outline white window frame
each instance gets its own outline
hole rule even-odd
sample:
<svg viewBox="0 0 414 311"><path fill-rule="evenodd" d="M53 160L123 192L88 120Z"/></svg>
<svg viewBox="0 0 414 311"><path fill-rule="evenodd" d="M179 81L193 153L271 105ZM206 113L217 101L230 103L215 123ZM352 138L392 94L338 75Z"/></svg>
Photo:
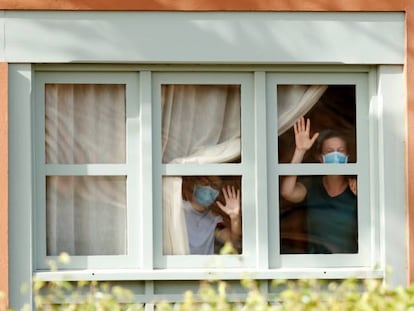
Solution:
<svg viewBox="0 0 414 311"><path fill-rule="evenodd" d="M9 161L10 215L10 269L14 271L10 286L18 293L21 285L35 278L41 280L75 280L127 281L140 280L145 283L146 296L150 301L157 284L163 286L163 280L195 280L217 278L229 280L238 280L248 276L256 279L269 280L277 278L332 278L337 279L350 277L363 278L388 278L392 284L405 284L407 259L404 255L406 250L402 243L405 239L405 230L402 225L405 221L404 172L404 120L403 71L401 66L214 66L200 66L98 65L30 65L18 64L9 66L10 99L9 114L9 149L12 156ZM36 249L39 242L36 233L37 220L36 157L35 152L37 143L33 129L37 118L35 113L39 100L37 92L38 73L98 73L110 72L120 77L125 73L139 73L139 90L136 94L140 111L140 121L151 120L157 109L153 100L153 81L151 76L158 72L186 73L195 71L201 75L207 72L226 73L247 73L253 77L252 104L247 103L249 112L260 120L270 119L271 102L267 106L269 92L274 92L275 85L266 86L266 76L302 73L346 74L368 75L367 91L369 95L368 106L369 126L369 180L370 206L375 208L371 215L372 227L369 259L365 258L365 263L352 266L330 266L306 265L309 255L298 255L305 261L295 266L284 263L285 254L276 260L268 255L278 251L277 246L278 240L272 236L278 224L276 201L266 200L278 185L272 185L276 178L273 173L279 165L272 160L277 155L275 136L269 135L267 122L255 122L243 136L252 135L254 158L249 167L254 167L254 195L243 194L243 200L256 200L250 206L265 206L251 211L255 228L253 237L243 237L243 251L254 249L255 253L244 254L251 263L232 267L220 265L199 267L174 267L172 262L165 262L160 250L161 232L155 225L161 211L161 203L152 200L158 195L153 190L163 172L160 157L156 162L152 157L153 144L158 144L160 138L154 137L152 131L141 130L150 124L142 122L137 126L140 140L143 144L139 147L141 173L148 178L142 184L140 215L142 237L140 254L130 267L118 265L114 268L103 259L100 266L81 266L63 267L57 271L46 270L38 263L46 257L37 257ZM12 295L12 301L30 301L30 291L26 296ZM304 173L313 174L318 166L303 164ZM396 267L393 274L385 273L388 266ZM200 266L204 258L200 258L196 266ZM321 78L320 82L332 83ZM266 169L273 164L274 170ZM296 78L292 83L300 83ZM364 145L358 150L366 150ZM282 168L279 174L285 174ZM243 230L247 224L245 219Z"/></svg>
<svg viewBox="0 0 414 311"><path fill-rule="evenodd" d="M154 248L154 268L199 268L219 266L224 267L254 267L254 256L256 248L254 241L255 231L253 227L246 224L246 219L255 222L256 216L254 194L243 189L251 189L255 187L253 175L254 159L254 139L253 134L248 125L254 123L253 117L254 113L251 103L253 98L253 83L252 74L243 72L236 73L216 72L157 72L153 75L153 122L152 127L154 140L153 141L154 188L156 189L154 199L154 228L162 228L162 194L162 176L202 176L207 175L226 176L240 176L242 181L242 189L241 194L242 202L242 241L243 249L242 254L236 255L164 255L162 249L162 234L155 235ZM241 163L193 164L162 164L161 153L161 86L164 84L207 85L240 85L241 99L241 117L240 121L241 131Z"/></svg>
<svg viewBox="0 0 414 311"><path fill-rule="evenodd" d="M383 215L389 210L376 195L381 192L389 200L395 188L390 193L388 181L375 182L381 176L389 176L389 170L384 170L384 160L377 154L382 147L382 139L387 138L386 128L396 127L395 121L383 122L381 112L385 107L382 101L377 100L384 92L389 100L393 99L393 91L397 85L389 79L378 87L378 81L382 81L373 66L266 66L215 67L207 66L186 67L180 66L102 66L98 70L96 65L56 66L43 65L34 67L32 76L35 83L35 93L31 109L34 113L41 97L36 90L40 84L38 75L65 76L76 75L76 82L82 82L79 77L90 72L99 76L106 72L113 74L119 84L123 74L139 75L138 89L134 93L138 100L134 102L140 110L140 123L136 132L143 144L136 147L141 157L138 164L143 174L136 179L143 180L143 175L148 177L141 185L142 193L138 208L141 225L140 253L125 266L106 259L100 259L87 266L76 263L59 271L49 271L39 263L47 258L34 252L34 270L36 276L46 280L67 277L71 279L97 279L101 280L120 279L201 279L212 276L233 279L242 278L246 272L258 278L267 279L282 277L315 277L384 276L385 263L396 260L385 251L383 241L387 236L383 232L386 221ZM369 152L370 156L369 173L362 177L372 181L369 187L371 212L370 221L374 224L368 244L371 250L357 255L348 255L333 254L331 263L324 258L324 264L302 264L312 258L318 259L316 255L299 255L291 260L290 255L282 255L277 259L271 256L279 251L274 233L278 231L276 200L277 191L271 190L278 187L274 173L282 174L303 169L303 174L342 171L333 166L327 171L316 164L302 164L297 167L271 162L277 153L275 137L269 134L276 125L271 116L276 80L280 83L353 83L365 87L358 102L366 102L368 110L357 116L369 116ZM155 90L160 84L168 82L226 84L238 82L236 77L246 79L245 95L242 104L242 123L249 125L242 128L242 152L242 164L211 164L194 171L192 166L179 168L174 165L162 164L160 158L152 155L160 145L160 103ZM211 174L211 167L224 174L236 175L240 172L248 183L243 189L256 189L249 194L243 191L243 200L246 205L243 216L254 223L254 230L244 219L243 255L187 256L162 256L162 234L159 229L161 209L160 197L154 189L160 185L162 175ZM359 258L351 265L336 265L347 257ZM33 212L37 211L38 199L35 194L39 191L33 188ZM253 116L266 122L254 122L250 127L248 122ZM34 230L42 221L38 222L39 215L34 213ZM402 120L400 107L392 120ZM397 154L388 155L389 150L385 148L386 158L392 160ZM350 164L346 167L356 172L358 164ZM39 237L34 234L34 247L36 251ZM366 146L358 146L358 160L362 152ZM152 131L141 129L151 127L150 119L154 120ZM32 139L32 146L39 146L38 141ZM399 211L403 210L403 202L398 202ZM67 81L56 78L47 82ZM35 173L45 177L44 172L38 172L36 167ZM39 123L38 116L34 115L34 123ZM358 82L358 76L363 76L363 82ZM35 166L37 159L35 154L32 159ZM392 76L398 80L402 73ZM358 138L358 144L367 137ZM368 202L367 198L361 198L362 202ZM87 79L91 83L99 80ZM398 218L404 216L400 211ZM266 208L254 208L262 205ZM216 78L222 76L222 80Z"/></svg>
<svg viewBox="0 0 414 311"><path fill-rule="evenodd" d="M134 241L128 250L133 250L124 264L117 256L87 256L88 265L84 266L85 258L76 256L68 269L79 269L84 268L97 269L117 267L143 269L184 269L188 271L199 268L240 268L273 270L313 268L342 268L349 267L370 268L379 262L378 254L379 240L376 222L379 216L372 193L378 193L377 172L378 163L373 164L368 160L377 156L378 144L369 134L378 126L375 120L369 120L369 112L376 108L377 102L369 102L369 97L377 91L371 88L372 80L376 75L374 70L366 66L347 68L324 67L317 70L310 68L280 68L264 70L239 68L236 72L219 71L201 67L200 71L187 72L180 66L167 72L154 66L144 70L125 68L115 73L87 73L87 66L82 73L68 71L35 73L37 90L42 90L44 83L127 83L129 92L127 102L138 117L138 107L145 107L147 118L135 119L128 131L128 146L135 150L136 161L127 160L129 171L138 173L134 185L142 193L154 193L151 199L149 195L140 199L131 195L131 199L136 208L128 213L128 241ZM242 177L243 225L243 253L239 255L163 255L162 250L162 233L157 228L162 228L162 205L161 200L162 176L213 175L236 175ZM161 84L241 84L241 113L242 163L197 165L163 164L161 160ZM344 165L300 164L279 164L271 159L277 159L277 138L270 133L277 133L276 86L278 84L350 84L356 86L357 130L357 162ZM293 173L300 175L343 174L358 174L359 193L358 206L370 206L366 209L358 208L359 254L341 254L321 255L309 254L279 255L278 176ZM44 177L50 173L72 174L71 166L59 171L59 165L43 165L44 143L42 111L36 108L36 155L38 188L35 193L44 193ZM40 244L36 250L37 269L47 269L46 258L44 245ZM44 227L44 209L37 208L36 227ZM152 235L150 225L142 226L142 230L133 229L135 222L131 220L131 216L142 224L153 220ZM145 146L139 146L133 135L147 135L142 141L151 141ZM45 240L45 230L38 230L37 241ZM36 106L45 97L41 91L35 97ZM138 128L152 128L152 133L134 132ZM95 168L95 173L106 170L100 166L83 165L89 168ZM36 205L42 206L44 198L41 194L37 199ZM140 83L134 78L129 80L125 78L139 76L145 77ZM153 250L153 257L140 256L138 248L143 255ZM142 166L144 160L149 165L145 173ZM129 238L135 234L142 237L136 241ZM153 214L145 207L152 202ZM370 185L369 191L364 191L365 185ZM153 181L141 183L137 180ZM256 193L246 189L257 189ZM145 152L147 159L140 161L144 156ZM265 205L266 209L256 208ZM142 210L147 210L145 217ZM147 258L143 265L143 257ZM147 95L140 95L140 91Z"/></svg>
<svg viewBox="0 0 414 311"><path fill-rule="evenodd" d="M125 177L126 187L126 251L125 255L73 256L67 265L62 265L61 269L115 268L120 266L124 268L136 268L142 266L142 252L140 251L142 242L142 203L141 176L138 172L142 171L139 133L141 133L140 126L139 93L139 78L137 73L85 72L36 72L35 79L34 120L35 132L34 144L35 150L35 175L34 192L36 197L35 210L36 246L35 250L36 270L50 269L49 261L58 262L58 256L47 256L46 251L46 176L116 176ZM82 164L46 163L45 156L45 85L50 83L63 84L125 84L126 126L126 156L125 163L107 164L98 164L92 163Z"/></svg>
<svg viewBox="0 0 414 311"><path fill-rule="evenodd" d="M369 119L370 104L369 99L369 72L361 73L305 72L297 73L281 73L269 74L267 81L268 107L268 143L269 148L268 169L269 187L273 189L279 189L279 176L288 175L327 175L331 174L346 175L357 175L358 189L357 202L358 222L358 254L283 254L279 256L270 256L270 265L274 268L319 268L368 267L372 265L371 258L371 253L374 248L373 241L378 241L378 237L373 229L373 215L378 215L378 210L370 201L370 192L369 188L378 189L377 174L375 169L370 172L370 159L373 155L373 151L378 149L377 142L369 140L370 123L375 122ZM318 84L327 85L354 85L356 94L356 142L357 162L344 164L301 163L303 164L280 163L276 162L278 151L278 138L270 133L277 133L277 125L275 121L277 114L277 99L276 88L277 84L300 85ZM269 200L270 230L269 240L270 254L279 254L279 240L273 238L279 236L279 208L272 208L279 205L278 196L270 196Z"/></svg>

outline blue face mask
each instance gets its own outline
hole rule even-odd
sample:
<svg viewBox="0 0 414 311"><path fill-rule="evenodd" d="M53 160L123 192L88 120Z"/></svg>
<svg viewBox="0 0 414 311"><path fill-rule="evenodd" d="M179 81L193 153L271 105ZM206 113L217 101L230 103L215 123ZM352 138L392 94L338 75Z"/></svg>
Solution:
<svg viewBox="0 0 414 311"><path fill-rule="evenodd" d="M338 163L340 164L347 163L348 159L348 156L340 152L336 151L325 154L325 155L321 156L323 157L323 163Z"/></svg>
<svg viewBox="0 0 414 311"><path fill-rule="evenodd" d="M201 186L195 185L193 191L193 195L197 204L206 207L214 203L219 194L219 191L209 186Z"/></svg>

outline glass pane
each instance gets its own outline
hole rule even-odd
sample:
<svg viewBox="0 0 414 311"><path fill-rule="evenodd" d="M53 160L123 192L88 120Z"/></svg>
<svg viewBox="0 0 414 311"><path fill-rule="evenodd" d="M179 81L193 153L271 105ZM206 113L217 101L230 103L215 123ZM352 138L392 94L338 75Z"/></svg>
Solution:
<svg viewBox="0 0 414 311"><path fill-rule="evenodd" d="M357 207L357 176L331 175L324 176L281 176L280 181L281 188L280 209L280 253L286 254L358 253L358 230ZM294 190L289 192L289 185L295 185Z"/></svg>
<svg viewBox="0 0 414 311"><path fill-rule="evenodd" d="M66 252L72 255L121 255L126 254L126 177L122 176L50 176L46 178L47 248L47 255L58 255L62 252Z"/></svg>
<svg viewBox="0 0 414 311"><path fill-rule="evenodd" d="M296 148L294 126L300 117L304 117L305 123L305 129L307 120L309 119L309 131L306 136L303 132L307 139L303 141L303 154L293 162L311 163L323 162L323 158L321 152L323 140L332 137L340 137L346 146L346 151L343 150L347 157L347 162L352 163L356 162L356 96L355 85L277 85L277 102L279 133L278 139L279 163L290 163ZM311 141L315 134L319 135L314 142ZM340 150L327 150L326 153Z"/></svg>
<svg viewBox="0 0 414 311"><path fill-rule="evenodd" d="M241 176L170 176L163 178L163 219L164 237L163 246L165 255L181 255L185 254L196 255L206 255L219 254L226 241L232 244L234 253L242 253L241 187Z"/></svg>
<svg viewBox="0 0 414 311"><path fill-rule="evenodd" d="M162 85L162 158L163 163L209 163L240 162L240 85Z"/></svg>
<svg viewBox="0 0 414 311"><path fill-rule="evenodd" d="M96 84L45 84L45 133L46 163L69 164L96 163L125 163L126 133L125 122L126 118L125 101L125 85L111 84L100 85Z"/></svg>

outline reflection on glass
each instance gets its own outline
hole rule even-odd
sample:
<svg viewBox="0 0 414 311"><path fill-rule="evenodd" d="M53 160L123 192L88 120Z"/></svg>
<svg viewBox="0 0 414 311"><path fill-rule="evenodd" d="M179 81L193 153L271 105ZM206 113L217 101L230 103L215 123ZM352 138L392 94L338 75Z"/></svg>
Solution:
<svg viewBox="0 0 414 311"><path fill-rule="evenodd" d="M357 176L333 175L323 176L281 176L280 181L281 188L280 209L280 250L282 254L314 254L337 253L358 253L357 190ZM289 189L296 193L289 193Z"/></svg>
<svg viewBox="0 0 414 311"><path fill-rule="evenodd" d="M242 248L241 191L241 176L194 176L174 177L163 177L163 219L164 239L163 243L165 255L176 255L180 254L203 255L219 254L221 249L226 242L230 242L237 253L241 253Z"/></svg>
<svg viewBox="0 0 414 311"><path fill-rule="evenodd" d="M162 105L162 163L209 163L240 162L240 85L173 85L162 85L162 93L161 97Z"/></svg>
<svg viewBox="0 0 414 311"><path fill-rule="evenodd" d="M296 147L295 140L294 124L302 117L306 120L310 120L310 125L308 137L312 138L315 133L323 133L327 131L331 131L337 133L346 141L348 156L347 162L352 163L356 162L356 90L355 85L278 85L276 89L277 93L278 129L279 163L290 163ZM316 150L317 143L314 143L303 156L300 162L305 163L318 162L322 162L320 158L320 150Z"/></svg>
<svg viewBox="0 0 414 311"><path fill-rule="evenodd" d="M45 84L45 133L46 163L63 164L109 163L124 163L125 159L126 133L125 85L113 84Z"/></svg>
<svg viewBox="0 0 414 311"><path fill-rule="evenodd" d="M122 176L49 176L46 180L46 214L47 256L59 255L62 251L73 255L121 255L126 254L126 178Z"/></svg>

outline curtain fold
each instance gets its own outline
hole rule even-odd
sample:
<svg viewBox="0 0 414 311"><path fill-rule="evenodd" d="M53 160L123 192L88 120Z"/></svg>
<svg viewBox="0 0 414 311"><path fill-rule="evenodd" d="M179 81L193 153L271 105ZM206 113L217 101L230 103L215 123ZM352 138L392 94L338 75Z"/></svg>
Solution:
<svg viewBox="0 0 414 311"><path fill-rule="evenodd" d="M240 86L213 85L209 86L203 85L163 85L162 90L162 131L163 163L178 163L182 164L191 163L199 164L228 162L240 158ZM181 188L182 180L181 176L163 177L163 249L164 255L188 254L188 240L182 204L182 192Z"/></svg>
<svg viewBox="0 0 414 311"><path fill-rule="evenodd" d="M328 87L327 85L277 85L277 99L278 121L278 135L282 135L286 131L291 128L298 118L304 115L317 103Z"/></svg>

